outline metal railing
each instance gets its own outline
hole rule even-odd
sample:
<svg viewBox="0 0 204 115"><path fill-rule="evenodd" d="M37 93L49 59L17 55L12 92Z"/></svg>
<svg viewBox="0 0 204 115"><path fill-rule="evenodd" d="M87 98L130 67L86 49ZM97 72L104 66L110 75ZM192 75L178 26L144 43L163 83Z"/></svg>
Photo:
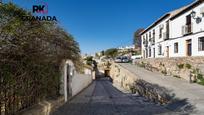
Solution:
<svg viewBox="0 0 204 115"><path fill-rule="evenodd" d="M184 35L191 34L193 31L193 25L191 24L187 25L182 26L182 35Z"/></svg>
<svg viewBox="0 0 204 115"><path fill-rule="evenodd" d="M164 32L163 34L163 38L164 40L168 40L169 38L169 32Z"/></svg>

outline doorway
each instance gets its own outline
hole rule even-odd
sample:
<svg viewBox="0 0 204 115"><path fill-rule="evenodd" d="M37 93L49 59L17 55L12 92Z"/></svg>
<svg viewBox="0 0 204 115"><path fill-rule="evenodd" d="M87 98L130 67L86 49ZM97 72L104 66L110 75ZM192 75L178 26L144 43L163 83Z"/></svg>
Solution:
<svg viewBox="0 0 204 115"><path fill-rule="evenodd" d="M155 48L153 48L153 56L155 59Z"/></svg>
<svg viewBox="0 0 204 115"><path fill-rule="evenodd" d="M191 56L192 54L192 40L190 39L191 40L186 40L186 54L187 56Z"/></svg>
<svg viewBox="0 0 204 115"><path fill-rule="evenodd" d="M166 52L168 59L169 57L169 46L167 46L166 48Z"/></svg>

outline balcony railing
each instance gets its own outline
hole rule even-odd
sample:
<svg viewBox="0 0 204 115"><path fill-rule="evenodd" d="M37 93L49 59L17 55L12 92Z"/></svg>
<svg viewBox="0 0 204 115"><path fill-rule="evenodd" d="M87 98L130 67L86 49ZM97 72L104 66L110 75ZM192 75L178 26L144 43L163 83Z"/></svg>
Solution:
<svg viewBox="0 0 204 115"><path fill-rule="evenodd" d="M193 28L191 27L193 27L191 23L190 25L186 25L182 26L182 35L184 35L191 34L193 31L192 32Z"/></svg>
<svg viewBox="0 0 204 115"><path fill-rule="evenodd" d="M164 32L163 34L163 38L164 40L168 40L169 38L169 32Z"/></svg>

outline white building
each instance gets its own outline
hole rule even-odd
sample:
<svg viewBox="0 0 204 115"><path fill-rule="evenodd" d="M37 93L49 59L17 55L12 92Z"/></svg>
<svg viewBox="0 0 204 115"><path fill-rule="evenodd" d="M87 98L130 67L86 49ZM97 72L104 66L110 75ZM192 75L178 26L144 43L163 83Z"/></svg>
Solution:
<svg viewBox="0 0 204 115"><path fill-rule="evenodd" d="M189 5L168 13L167 13L147 28L141 33L142 39L142 54L143 58L155 58L170 57L174 57L195 56L204 56L204 0L196 0L196 1Z"/></svg>
<svg viewBox="0 0 204 115"><path fill-rule="evenodd" d="M131 45L127 46L122 46L117 49L121 50L130 50L135 48L135 46L134 45Z"/></svg>

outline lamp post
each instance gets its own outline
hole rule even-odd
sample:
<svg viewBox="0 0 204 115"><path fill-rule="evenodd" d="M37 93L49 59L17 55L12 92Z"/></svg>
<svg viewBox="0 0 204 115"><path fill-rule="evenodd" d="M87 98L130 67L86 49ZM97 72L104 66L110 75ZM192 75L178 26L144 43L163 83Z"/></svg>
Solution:
<svg viewBox="0 0 204 115"><path fill-rule="evenodd" d="M198 16L196 18L196 12L194 11L192 11L191 14L190 14L193 19L196 20L196 23L200 23L202 20L202 18Z"/></svg>

